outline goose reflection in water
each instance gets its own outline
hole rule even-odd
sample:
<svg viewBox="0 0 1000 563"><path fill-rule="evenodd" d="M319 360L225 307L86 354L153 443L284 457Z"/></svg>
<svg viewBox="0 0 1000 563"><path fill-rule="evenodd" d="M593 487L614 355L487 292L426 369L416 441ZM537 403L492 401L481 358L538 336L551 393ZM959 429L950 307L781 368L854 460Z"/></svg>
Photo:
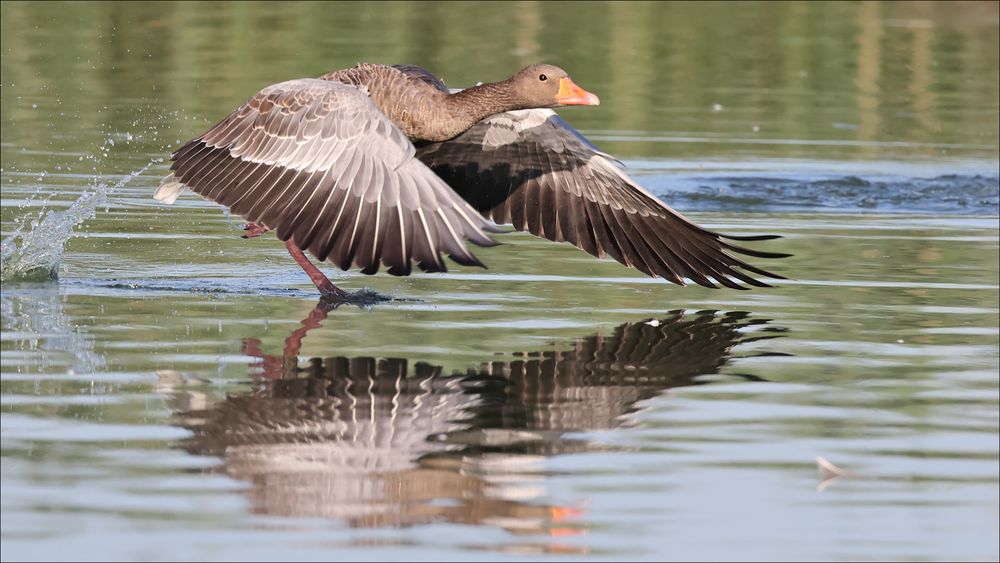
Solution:
<svg viewBox="0 0 1000 563"><path fill-rule="evenodd" d="M253 368L254 389L212 404L179 406L177 422L194 433L182 443L189 452L223 458L219 471L252 484L248 492L255 512L271 515L338 518L355 527L396 527L443 521L499 527L518 534L574 535L585 531L582 503L568 506L544 504L544 457L609 447L566 434L617 428L629 423L642 402L672 388L703 383L701 376L716 374L731 360L734 346L779 335L782 330L743 313L673 312L662 318L621 324L606 335L596 334L570 342L560 351L513 353L459 373L445 373L443 367L409 359L336 356L299 360L302 339L325 319L332 308L320 304L286 340L282 356L261 353L259 340L245 340L246 353L260 358ZM756 376L736 375L756 382Z"/></svg>

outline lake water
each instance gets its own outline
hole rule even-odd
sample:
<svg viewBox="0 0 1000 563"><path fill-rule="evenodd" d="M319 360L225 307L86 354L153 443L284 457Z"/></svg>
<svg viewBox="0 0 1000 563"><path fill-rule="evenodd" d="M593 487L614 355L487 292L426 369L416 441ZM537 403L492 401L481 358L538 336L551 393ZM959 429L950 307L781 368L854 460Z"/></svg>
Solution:
<svg viewBox="0 0 1000 563"><path fill-rule="evenodd" d="M2 232L4 248L0 414L3 559L175 560L506 559L997 560L1000 518L998 431L1000 171L998 167L998 9L996 3L518 4L299 4L3 3L2 8ZM755 246L795 256L763 265L791 278L772 289L743 292L674 286L525 234L500 235L501 247L476 251L490 269L454 267L449 273L398 278L326 270L347 290L369 288L395 300L369 308L321 306L309 281L272 236L242 240L239 219L194 196L165 207L150 199L170 153L266 84L350 66L359 61L423 64L454 86L501 78L532 61L560 64L603 105L561 112L650 190L704 225L735 234L782 234L783 239ZM56 280L15 274L33 256L42 262L61 251ZM817 456L849 474L823 480Z"/></svg>

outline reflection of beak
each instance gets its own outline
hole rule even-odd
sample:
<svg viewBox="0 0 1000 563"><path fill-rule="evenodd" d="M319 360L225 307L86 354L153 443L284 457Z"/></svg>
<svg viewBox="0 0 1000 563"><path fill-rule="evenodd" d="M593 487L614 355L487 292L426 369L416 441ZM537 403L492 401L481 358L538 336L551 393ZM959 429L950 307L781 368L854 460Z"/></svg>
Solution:
<svg viewBox="0 0 1000 563"><path fill-rule="evenodd" d="M564 77L560 79L559 89L555 99L561 105L583 105L596 106L600 104L600 100L596 95L586 91L577 85L569 77Z"/></svg>
<svg viewBox="0 0 1000 563"><path fill-rule="evenodd" d="M586 511L571 507L554 506L550 508L551 519L555 522L558 522L573 518L577 518L583 515Z"/></svg>

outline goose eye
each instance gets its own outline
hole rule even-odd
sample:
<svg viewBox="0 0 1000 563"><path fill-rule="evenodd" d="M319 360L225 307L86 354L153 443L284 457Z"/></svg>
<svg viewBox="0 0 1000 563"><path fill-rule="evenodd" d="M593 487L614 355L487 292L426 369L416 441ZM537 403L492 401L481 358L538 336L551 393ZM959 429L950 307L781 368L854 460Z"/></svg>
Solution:
<svg viewBox="0 0 1000 563"><path fill-rule="evenodd" d="M539 80L542 81L546 81L548 77L544 74L540 74L539 76Z"/></svg>

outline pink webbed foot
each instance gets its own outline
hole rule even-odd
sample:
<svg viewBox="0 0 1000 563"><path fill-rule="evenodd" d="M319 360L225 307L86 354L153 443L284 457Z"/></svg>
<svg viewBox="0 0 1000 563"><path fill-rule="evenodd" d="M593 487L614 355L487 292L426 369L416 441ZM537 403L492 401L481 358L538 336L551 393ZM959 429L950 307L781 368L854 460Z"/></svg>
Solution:
<svg viewBox="0 0 1000 563"><path fill-rule="evenodd" d="M249 222L244 225L243 230L247 232L240 237L247 239L257 237L271 230L270 228L251 222Z"/></svg>

